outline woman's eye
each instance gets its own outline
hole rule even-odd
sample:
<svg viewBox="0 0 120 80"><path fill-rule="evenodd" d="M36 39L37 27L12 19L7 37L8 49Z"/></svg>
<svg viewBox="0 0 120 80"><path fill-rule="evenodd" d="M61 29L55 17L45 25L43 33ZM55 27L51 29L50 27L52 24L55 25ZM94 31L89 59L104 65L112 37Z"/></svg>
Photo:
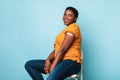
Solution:
<svg viewBox="0 0 120 80"><path fill-rule="evenodd" d="M67 15L70 17L72 17L72 15Z"/></svg>

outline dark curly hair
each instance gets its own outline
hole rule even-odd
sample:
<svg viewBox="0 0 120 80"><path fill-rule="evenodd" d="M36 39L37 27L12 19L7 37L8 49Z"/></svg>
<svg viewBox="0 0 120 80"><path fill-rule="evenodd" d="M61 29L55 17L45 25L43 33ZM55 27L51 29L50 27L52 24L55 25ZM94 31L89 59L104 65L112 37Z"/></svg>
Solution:
<svg viewBox="0 0 120 80"><path fill-rule="evenodd" d="M74 15L76 18L77 19L79 14L78 10L75 8L71 6L70 6L66 8L65 11L69 9L70 10L74 13Z"/></svg>

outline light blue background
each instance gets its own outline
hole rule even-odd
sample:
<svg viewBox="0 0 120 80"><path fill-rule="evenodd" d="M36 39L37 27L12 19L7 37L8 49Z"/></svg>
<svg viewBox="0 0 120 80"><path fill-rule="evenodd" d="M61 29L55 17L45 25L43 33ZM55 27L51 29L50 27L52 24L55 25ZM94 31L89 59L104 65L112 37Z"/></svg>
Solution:
<svg viewBox="0 0 120 80"><path fill-rule="evenodd" d="M58 0L60 1L54 0L0 0L0 80L32 80L25 70L24 65L27 60L34 59L45 59L53 49L53 46L55 37L65 26L63 25L62 18L64 10L67 6L73 6L78 9L78 10L80 14L77 22L80 26L83 38L83 42L82 46L84 54L83 65L83 74L84 80L120 80L120 4L119 6L120 2L119 0ZM45 74L44 77L46 78Z"/></svg>

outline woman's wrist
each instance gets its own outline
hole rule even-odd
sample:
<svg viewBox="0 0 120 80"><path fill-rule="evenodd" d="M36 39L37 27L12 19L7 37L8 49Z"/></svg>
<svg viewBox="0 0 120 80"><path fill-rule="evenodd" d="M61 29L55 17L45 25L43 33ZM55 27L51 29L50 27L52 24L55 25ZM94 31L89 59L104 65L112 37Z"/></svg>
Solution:
<svg viewBox="0 0 120 80"><path fill-rule="evenodd" d="M50 61L49 57L48 59L47 57L46 61Z"/></svg>

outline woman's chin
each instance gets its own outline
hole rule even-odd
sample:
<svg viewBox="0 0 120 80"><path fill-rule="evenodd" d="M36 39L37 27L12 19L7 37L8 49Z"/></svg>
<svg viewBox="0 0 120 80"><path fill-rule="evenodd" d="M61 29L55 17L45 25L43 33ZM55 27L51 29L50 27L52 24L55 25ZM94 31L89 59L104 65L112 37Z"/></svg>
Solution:
<svg viewBox="0 0 120 80"><path fill-rule="evenodd" d="M69 24L64 22L64 25L68 25Z"/></svg>

